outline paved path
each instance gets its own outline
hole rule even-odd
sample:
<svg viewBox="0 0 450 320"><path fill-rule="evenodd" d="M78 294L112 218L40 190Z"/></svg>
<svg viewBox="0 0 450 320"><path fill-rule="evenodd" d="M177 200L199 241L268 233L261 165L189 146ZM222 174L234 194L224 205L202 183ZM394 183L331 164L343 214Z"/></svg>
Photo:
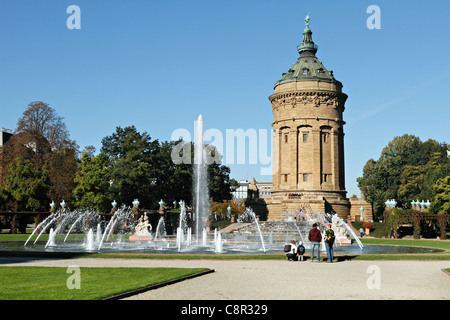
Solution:
<svg viewBox="0 0 450 320"><path fill-rule="evenodd" d="M30 260L22 258L0 258L0 265L5 266L12 265L55 266L66 267L73 264L81 267L203 267L214 269L214 273L136 295L128 298L138 300L212 300L230 299L241 300L270 299L274 300L283 299L439 299L450 300L450 276L440 270L450 267L450 261L346 261L329 264L325 262L291 262L283 260L154 260L142 259L89 259Z"/></svg>

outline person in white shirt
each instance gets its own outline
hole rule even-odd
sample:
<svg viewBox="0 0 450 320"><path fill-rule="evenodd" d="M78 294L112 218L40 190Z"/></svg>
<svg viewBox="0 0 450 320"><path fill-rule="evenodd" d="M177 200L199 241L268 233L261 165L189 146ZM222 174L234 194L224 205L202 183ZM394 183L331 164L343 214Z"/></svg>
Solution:
<svg viewBox="0 0 450 320"><path fill-rule="evenodd" d="M290 251L286 253L286 256L289 261L295 261L297 258L297 250L296 243L293 239L290 244L291 248L291 250Z"/></svg>

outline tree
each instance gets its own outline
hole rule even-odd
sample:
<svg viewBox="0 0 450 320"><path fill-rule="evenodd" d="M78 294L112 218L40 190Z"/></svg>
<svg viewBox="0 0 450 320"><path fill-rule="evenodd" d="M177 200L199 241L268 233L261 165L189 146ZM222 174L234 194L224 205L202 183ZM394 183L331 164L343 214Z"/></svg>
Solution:
<svg viewBox="0 0 450 320"><path fill-rule="evenodd" d="M433 211L438 214L450 214L450 176L446 176L445 178L441 178L437 180L434 186L435 195L434 199L432 203Z"/></svg>
<svg viewBox="0 0 450 320"><path fill-rule="evenodd" d="M92 156L88 153L84 153L75 178L76 186L73 191L73 206L78 207L89 208L94 209L100 212L108 212L110 207L111 199L109 193L110 180L108 171L109 161L107 157L103 152L96 156Z"/></svg>
<svg viewBox="0 0 450 320"><path fill-rule="evenodd" d="M77 164L78 147L75 141L70 140L68 131L61 117L56 114L55 110L45 103L40 101L29 103L28 107L24 112L19 120L14 135L3 148L3 167L6 167L18 157L29 160L39 172L45 167L50 181L47 197L58 202L64 200L69 201L72 193L72 189L75 187L74 180ZM3 174L3 178L9 174L7 169Z"/></svg>
<svg viewBox="0 0 450 320"><path fill-rule="evenodd" d="M5 187L1 190L2 194L2 198L11 204L11 209L15 211L34 211L47 210L49 201L47 194L49 187L49 177L45 166L42 170L37 170L30 160L18 158L9 165L9 171L10 173L4 180Z"/></svg>
<svg viewBox="0 0 450 320"><path fill-rule="evenodd" d="M183 200L187 203L191 203L192 195L192 188L193 166L189 164L182 163L176 164L172 161L171 155L174 148L178 143L185 143L181 141L162 142L158 154L158 165L156 169L155 182L156 193L165 201L170 203L170 202Z"/></svg>
<svg viewBox="0 0 450 320"><path fill-rule="evenodd" d="M183 200L187 203L192 203L193 181L193 169L194 147L192 142L179 141L162 142L160 148L158 155L158 162L155 186L159 195L166 201L172 202L174 200ZM229 180L230 168L219 163L213 163L208 165L207 171L209 179L209 195L215 201L230 200L232 197L231 192L237 183L234 179ZM191 154L186 159L188 163L175 163L172 158L172 153L174 149L179 143L192 144L180 150L190 150ZM207 146L208 150L213 152L212 157L220 161L222 156L216 153L216 149L211 146Z"/></svg>
<svg viewBox="0 0 450 320"><path fill-rule="evenodd" d="M193 167L192 163L194 147L182 149L191 151L191 163L175 163L172 158L172 153L176 151L175 147L179 143L190 143L192 142L173 141L159 143L158 139L152 141L150 136L145 132L141 134L133 125L125 128L117 127L115 133L102 139L102 146L101 150L109 159L109 171L111 183L110 191L113 197L120 203L130 205L135 198L139 199L142 208L157 208L157 203L161 198L167 203L183 200L187 203L192 203L192 195ZM208 166L210 196L217 201L231 199L231 190L232 182L229 177L230 168L219 164L214 163Z"/></svg>
<svg viewBox="0 0 450 320"><path fill-rule="evenodd" d="M411 166L407 165L404 169L401 175L401 184L398 190L398 200L399 200L407 206L409 201L414 198L423 193L424 181L424 175L426 172L427 166ZM423 197L419 196L419 199L424 199Z"/></svg>
<svg viewBox="0 0 450 320"><path fill-rule="evenodd" d="M229 174L230 176L230 168L226 166L213 163L208 166L209 184L210 197L216 202L219 202L225 200L231 200L232 196L231 192L233 191L232 188L235 184L230 179Z"/></svg>
<svg viewBox="0 0 450 320"><path fill-rule="evenodd" d="M436 141L431 139L423 142L416 136L406 134L399 137L395 137L382 151L378 160L370 159L363 168L363 175L357 179L359 187L364 194L367 201L373 204L378 217L385 207L384 202L388 199L397 198L398 205L405 208L409 206L409 202L414 198L428 191L423 186L423 182L427 180L429 169L436 165L435 161L439 158L438 163L442 163L446 157L446 144L440 144Z"/></svg>
<svg viewBox="0 0 450 320"><path fill-rule="evenodd" d="M450 162L439 152L433 152L427 164L423 165L412 166L408 165L404 167L401 177L401 184L398 191L398 199L404 203L409 208L409 202L413 199L427 199L431 200L435 194L433 187L437 180L444 177L450 173Z"/></svg>
<svg viewBox="0 0 450 320"><path fill-rule="evenodd" d="M53 148L64 149L71 147L73 142L69 138L69 133L62 117L61 117L56 113L55 109L51 108L48 104L41 101L34 101L29 104L27 109L22 115L17 124L16 133L24 132L37 133L43 136L50 144Z"/></svg>
<svg viewBox="0 0 450 320"><path fill-rule="evenodd" d="M51 183L48 194L49 198L58 202L64 200L70 203L73 190L76 186L75 181L75 177L78 164L76 155L78 150L71 148L70 149L60 150L53 150L49 157L47 164L49 171L49 176Z"/></svg>
<svg viewBox="0 0 450 320"><path fill-rule="evenodd" d="M108 157L109 163L109 173L111 181L111 186L110 188L112 196L119 204L131 205L134 199L139 199L142 207L150 208L155 206L157 199L155 184L157 171L156 167L158 163L157 155L159 151L159 144L158 140L152 141L150 136L145 132L140 134L134 126L129 126L124 128L117 127L115 133L102 139L102 146L101 151Z"/></svg>
<svg viewBox="0 0 450 320"><path fill-rule="evenodd" d="M14 134L3 147L2 166L7 169L3 171L3 178L9 174L8 165L13 162L19 157L20 158L29 160L37 169L42 169L48 162L52 148L47 139L37 132L31 132L25 131Z"/></svg>

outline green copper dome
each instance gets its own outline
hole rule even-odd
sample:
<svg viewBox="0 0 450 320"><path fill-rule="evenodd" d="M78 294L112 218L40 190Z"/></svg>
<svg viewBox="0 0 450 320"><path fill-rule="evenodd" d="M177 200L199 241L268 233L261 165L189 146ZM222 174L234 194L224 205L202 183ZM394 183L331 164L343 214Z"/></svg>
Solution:
<svg viewBox="0 0 450 320"><path fill-rule="evenodd" d="M316 80L331 82L339 82L334 77L332 71L327 70L315 55L319 47L313 43L312 36L312 32L309 27L309 14L305 20L306 27L303 33L303 39L301 44L296 48L300 55L300 56L288 72L282 74L282 79L277 82L275 86L279 84L292 81Z"/></svg>

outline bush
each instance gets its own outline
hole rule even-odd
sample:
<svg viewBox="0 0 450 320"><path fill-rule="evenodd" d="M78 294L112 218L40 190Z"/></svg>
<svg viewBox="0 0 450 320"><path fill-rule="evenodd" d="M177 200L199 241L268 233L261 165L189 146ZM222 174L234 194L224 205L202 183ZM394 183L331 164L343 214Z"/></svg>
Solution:
<svg viewBox="0 0 450 320"><path fill-rule="evenodd" d="M373 227L373 224L369 222L364 222L363 225L364 228L369 228Z"/></svg>
<svg viewBox="0 0 450 320"><path fill-rule="evenodd" d="M370 228L370 236L378 238L389 237L390 230L385 223L381 222L373 222L373 227ZM356 230L358 230L362 227L363 227L364 222L355 222L357 221L351 223Z"/></svg>

